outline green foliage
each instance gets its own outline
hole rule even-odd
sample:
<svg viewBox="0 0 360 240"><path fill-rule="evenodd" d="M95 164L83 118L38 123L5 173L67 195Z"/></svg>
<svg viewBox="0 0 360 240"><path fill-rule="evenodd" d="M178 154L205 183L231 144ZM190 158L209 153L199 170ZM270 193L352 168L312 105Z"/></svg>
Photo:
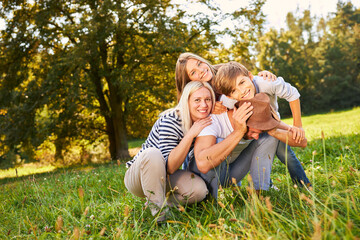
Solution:
<svg viewBox="0 0 360 240"><path fill-rule="evenodd" d="M0 15L6 22L6 29L1 32L1 56L0 71L1 81L0 88L1 130L0 135L4 142L1 146L1 156L11 151L23 152L27 149L34 150L46 140L54 141L56 149L55 158L61 161L73 142L80 139L92 143L106 134L108 138L110 155L114 159L128 156L127 145L127 134L133 137L145 137L160 111L174 105L175 100L174 75L174 65L179 54L197 46L208 50L210 44L216 47L215 32L209 30L213 23L206 16L196 17L185 15L185 12L175 8L169 1L90 1L85 0L75 3L69 3L65 1L36 1L32 3L25 1L3 1ZM188 25L183 23L183 17L191 17ZM207 38L200 37L200 33L205 34Z"/></svg>
<svg viewBox="0 0 360 240"><path fill-rule="evenodd" d="M360 23L360 9L356 9L350 2L345 3L339 2L336 13L327 20L322 18L318 20L310 15L310 10L305 10L300 16L296 16L292 13L288 13L287 18L287 30L282 29L280 32L272 29L260 38L258 59L260 64L260 69L269 69L279 76L283 76L286 81L297 87L301 94L302 107L303 113L313 113L321 111L327 111L331 109L341 109L360 105L360 70L358 65L359 61ZM289 115L290 113L284 102L280 104L280 110L283 115Z"/></svg>

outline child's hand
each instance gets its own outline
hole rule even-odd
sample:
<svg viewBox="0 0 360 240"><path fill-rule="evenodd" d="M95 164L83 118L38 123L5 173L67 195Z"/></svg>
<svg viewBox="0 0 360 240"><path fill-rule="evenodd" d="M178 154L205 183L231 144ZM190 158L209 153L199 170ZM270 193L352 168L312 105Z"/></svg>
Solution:
<svg viewBox="0 0 360 240"><path fill-rule="evenodd" d="M223 104L222 106L222 101L217 101L215 104L214 111L213 109L212 114L219 114L223 113L227 111L227 106L226 108Z"/></svg>
<svg viewBox="0 0 360 240"><path fill-rule="evenodd" d="M246 122L248 119L253 113L253 107L250 102L247 102L243 104L237 109L238 108L234 107L233 116L232 115L234 126L234 131L238 131L242 133L244 136L247 131L247 127Z"/></svg>
<svg viewBox="0 0 360 240"><path fill-rule="evenodd" d="M277 76L272 73L268 71L262 71L258 73L258 76L263 77L264 80L273 81L275 81L277 78Z"/></svg>
<svg viewBox="0 0 360 240"><path fill-rule="evenodd" d="M304 141L305 136L305 132L303 128L301 127L297 127L293 126L290 128L290 132L292 132L293 139L294 139L296 143L300 143L303 139Z"/></svg>

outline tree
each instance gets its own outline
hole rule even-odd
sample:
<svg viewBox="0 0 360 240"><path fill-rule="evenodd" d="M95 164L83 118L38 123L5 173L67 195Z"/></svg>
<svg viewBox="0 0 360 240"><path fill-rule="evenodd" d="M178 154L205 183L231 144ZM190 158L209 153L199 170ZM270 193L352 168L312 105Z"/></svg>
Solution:
<svg viewBox="0 0 360 240"><path fill-rule="evenodd" d="M33 2L9 0L3 2L0 16L6 20L7 24L6 30L1 32L1 83L0 88L2 117L0 137L5 141L3 152L28 144L35 147L50 136L55 135L58 159L70 138L80 136L92 140L104 131L108 137L110 154L113 159L128 157L127 130L135 132L136 126L129 127L129 123L136 124L148 118L155 107L171 104L175 99L174 85L173 75L176 57L181 53L197 46L208 50L210 42L214 43L215 33L210 32L211 20L204 18L195 18L188 24L182 23L183 11L173 8L170 1L150 0L141 1L131 0L113 1L115 0L48 1L42 0ZM41 117L45 110L47 118ZM101 115L103 122L96 120Z"/></svg>

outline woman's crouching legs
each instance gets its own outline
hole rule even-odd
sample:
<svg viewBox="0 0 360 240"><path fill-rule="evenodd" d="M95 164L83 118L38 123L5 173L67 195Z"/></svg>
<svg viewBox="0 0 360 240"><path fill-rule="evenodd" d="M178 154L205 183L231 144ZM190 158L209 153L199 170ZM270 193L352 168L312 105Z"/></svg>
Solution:
<svg viewBox="0 0 360 240"><path fill-rule="evenodd" d="M183 204L190 204L202 201L206 196L208 194L208 190L205 183L202 178L193 173L189 171L181 170L177 170L175 173L168 176L169 177L167 182L166 191L170 193L168 201L169 204L176 204L174 205Z"/></svg>
<svg viewBox="0 0 360 240"><path fill-rule="evenodd" d="M159 149L155 148L148 148L141 153L136 160L126 172L124 180L126 188L133 194L139 197L146 197L150 203L157 205L153 207L150 204L150 208L153 215L157 213L159 209L163 207L165 199L166 171L165 161Z"/></svg>

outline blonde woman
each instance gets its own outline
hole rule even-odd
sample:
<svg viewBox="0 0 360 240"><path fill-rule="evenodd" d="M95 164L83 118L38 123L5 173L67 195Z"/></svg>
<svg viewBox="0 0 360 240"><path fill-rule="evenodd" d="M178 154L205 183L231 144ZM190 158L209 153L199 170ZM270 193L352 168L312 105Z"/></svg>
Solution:
<svg viewBox="0 0 360 240"><path fill-rule="evenodd" d="M162 113L159 118L155 123L140 151L131 161L127 162L128 171L127 169L124 180L126 188L134 195L147 198L152 215L158 215L158 222L163 222L166 218L167 205L178 204L191 204L203 200L206 196L208 192L206 185L200 177L191 173L191 172L179 169L188 154L193 148L193 141L203 128L211 124L211 119L209 115L213 108L215 101L215 95L210 85L205 82L193 81L185 86L181 97L177 106ZM166 199L166 193L172 190L168 199Z"/></svg>

